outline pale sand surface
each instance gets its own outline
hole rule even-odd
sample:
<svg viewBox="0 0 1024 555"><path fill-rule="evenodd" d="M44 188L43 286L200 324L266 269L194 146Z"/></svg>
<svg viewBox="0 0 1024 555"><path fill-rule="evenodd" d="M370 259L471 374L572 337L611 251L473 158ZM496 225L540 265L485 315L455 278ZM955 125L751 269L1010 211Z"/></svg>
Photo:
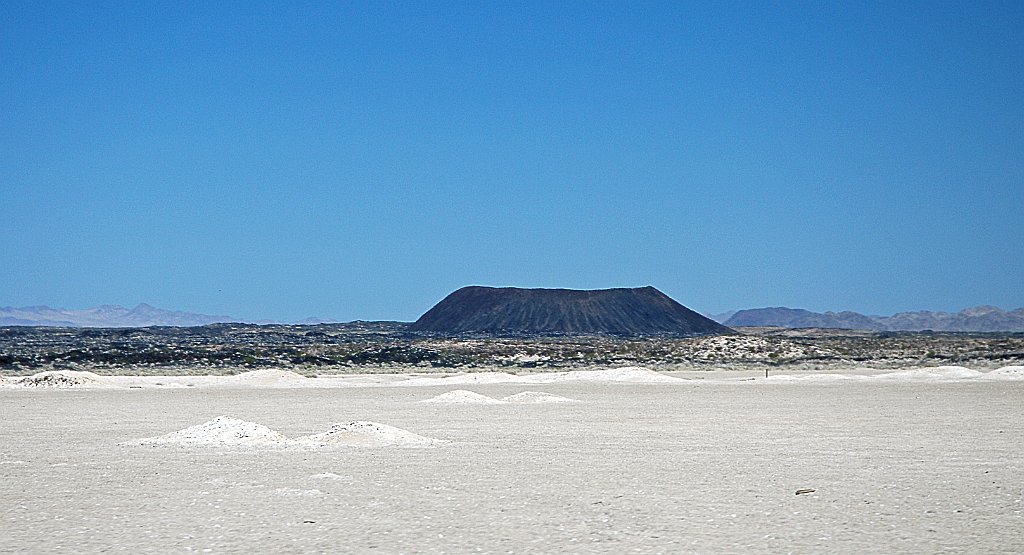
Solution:
<svg viewBox="0 0 1024 555"><path fill-rule="evenodd" d="M31 376L0 378L0 389L24 387L45 389L66 387L94 389L111 388L298 388L466 386L508 384L554 384L567 382L630 383L659 383L679 385L688 381L719 382L759 381L766 377L764 369L753 371L717 370L685 371L657 371L640 367L616 367L597 370L522 372L491 370L420 374L333 374L308 377L292 371L279 369L265 369L249 371L233 375L101 375L93 372L65 370L41 372ZM768 368L768 382L873 380L900 381L1003 381L1024 380L1024 366L1007 366L995 369L972 369L959 366L913 367L901 370L847 367L835 373L825 373L817 370L786 368ZM457 399L461 393L443 402L471 400Z"/></svg>
<svg viewBox="0 0 1024 555"><path fill-rule="evenodd" d="M335 387L292 387L288 375L254 376L277 385L204 381L168 386L168 378L67 389L4 387L0 392L0 552L242 553L247 552L573 552L1024 553L1024 383L1013 369L988 377L953 370L876 378L854 371L835 377L679 373L686 381L646 383L583 379L513 383L434 382L416 387L391 385L411 378L383 376ZM325 434L336 423L370 421L446 442L424 448L331 446L294 449L253 446L118 445L162 436L208 422L225 414L294 439ZM529 390L577 400L573 403L420 403L454 390L469 390L498 400Z"/></svg>

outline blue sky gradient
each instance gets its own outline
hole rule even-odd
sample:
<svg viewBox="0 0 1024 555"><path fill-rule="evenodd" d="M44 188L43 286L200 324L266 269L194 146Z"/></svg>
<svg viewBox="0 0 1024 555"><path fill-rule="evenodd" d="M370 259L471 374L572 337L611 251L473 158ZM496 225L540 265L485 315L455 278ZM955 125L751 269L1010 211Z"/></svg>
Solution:
<svg viewBox="0 0 1024 555"><path fill-rule="evenodd" d="M1024 4L1019 2L569 3L315 2L0 2L0 305L87 306L136 303L250 319L414 319L453 289L467 284L585 288L654 285L693 309L710 312L764 305L886 314L915 309L956 310L978 304L1024 307L1024 63Z"/></svg>

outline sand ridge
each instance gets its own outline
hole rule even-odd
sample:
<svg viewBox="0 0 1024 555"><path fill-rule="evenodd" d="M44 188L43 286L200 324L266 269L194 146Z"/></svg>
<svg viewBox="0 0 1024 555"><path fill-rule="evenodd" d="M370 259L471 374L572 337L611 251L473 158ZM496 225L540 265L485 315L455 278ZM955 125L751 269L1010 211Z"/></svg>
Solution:
<svg viewBox="0 0 1024 555"><path fill-rule="evenodd" d="M857 373L843 374L831 373L798 375L778 374L773 374L766 380L757 380L764 382L826 382L855 380L860 381L905 382L927 382L958 383L976 381L1007 380L1024 380L1024 366L1008 366L986 372L959 366L940 366L913 368L873 375L855 374Z"/></svg>
<svg viewBox="0 0 1024 555"><path fill-rule="evenodd" d="M980 371L958 366L942 366L934 367L913 369L882 374L875 377L875 379L894 380L955 380L972 379L985 376L986 374Z"/></svg>
<svg viewBox="0 0 1024 555"><path fill-rule="evenodd" d="M354 378L347 375L324 375L312 379L292 371L280 369L265 369L224 376L200 376L182 375L160 376L115 376L99 375L89 371L61 370L46 371L24 377L0 377L0 388L69 389L185 388L331 388L496 385L537 385L567 383L618 383L679 385L703 383L738 382L752 383L805 382L809 383L849 380L961 382L998 380L1024 380L1024 366L1010 366L984 371L959 366L915 367L884 373L865 368L851 367L844 373L807 373L787 374L785 368L772 369L768 379L730 376L716 379L694 379L677 377L646 368L634 366L596 370L518 374L494 371L488 372L471 372L453 375L408 377L400 374L380 374ZM472 402L472 391L437 400L431 402Z"/></svg>

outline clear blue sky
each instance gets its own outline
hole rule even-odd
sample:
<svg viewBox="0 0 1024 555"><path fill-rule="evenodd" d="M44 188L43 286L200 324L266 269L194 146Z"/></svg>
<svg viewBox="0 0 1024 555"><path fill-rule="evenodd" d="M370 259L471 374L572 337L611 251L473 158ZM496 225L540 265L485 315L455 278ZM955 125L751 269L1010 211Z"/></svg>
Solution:
<svg viewBox="0 0 1024 555"><path fill-rule="evenodd" d="M0 5L0 305L48 305L70 308L135 303L250 319L414 319L453 289L467 284L584 288L654 285L693 309L709 312L766 305L886 314L911 309L956 310L976 304L1024 307L1024 2L525 2L6 2Z"/></svg>

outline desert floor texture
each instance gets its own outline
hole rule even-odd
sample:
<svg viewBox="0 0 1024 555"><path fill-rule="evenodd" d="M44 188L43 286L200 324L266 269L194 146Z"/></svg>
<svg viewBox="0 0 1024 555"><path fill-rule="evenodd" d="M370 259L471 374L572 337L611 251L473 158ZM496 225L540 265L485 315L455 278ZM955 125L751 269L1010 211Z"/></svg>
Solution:
<svg viewBox="0 0 1024 555"><path fill-rule="evenodd" d="M1024 371L1018 366L990 374L954 368L869 374L771 376L712 372L665 375L637 369L540 377L486 374L440 378L380 376L312 379L273 371L221 378L94 378L66 387L25 387L5 380L0 393L0 553L240 553L247 552L582 553L777 552L812 553L1021 553L1024 547ZM355 437L333 423L376 422L439 442L416 443L399 434ZM232 428L223 434L202 436L210 427L174 434L213 421Z"/></svg>

